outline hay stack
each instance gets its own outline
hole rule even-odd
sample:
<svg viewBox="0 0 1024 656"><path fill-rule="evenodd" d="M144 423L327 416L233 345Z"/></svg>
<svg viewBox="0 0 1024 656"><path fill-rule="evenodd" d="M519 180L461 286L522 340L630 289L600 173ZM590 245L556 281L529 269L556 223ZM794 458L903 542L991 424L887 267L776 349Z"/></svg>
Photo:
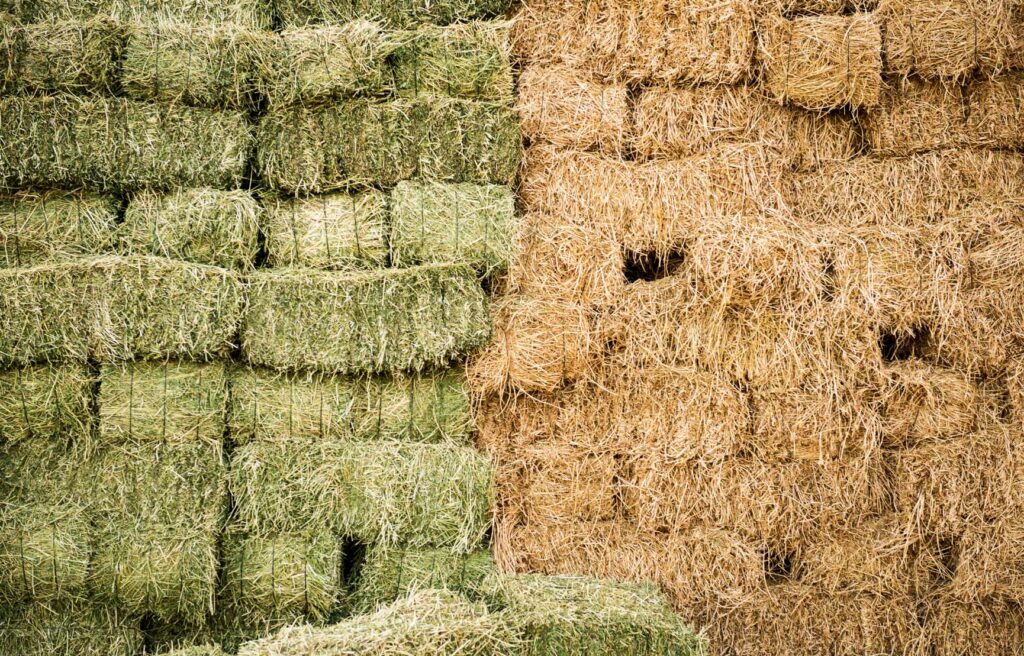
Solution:
<svg viewBox="0 0 1024 656"><path fill-rule="evenodd" d="M916 360L888 363L883 370L883 380L878 399L885 441L888 446L904 447L913 446L925 440L961 437L982 426L977 425L981 413L981 392L975 382L957 371L935 366Z"/></svg>
<svg viewBox="0 0 1024 656"><path fill-rule="evenodd" d="M758 56L762 70L762 82L769 93L779 102L791 102L811 110L825 110L847 106L856 109L874 107L878 102L882 85L881 34L879 22L873 14L859 13L850 16L811 16L788 19L775 17L768 19L759 31Z"/></svg>
<svg viewBox="0 0 1024 656"><path fill-rule="evenodd" d="M923 633L923 646L936 656L965 656L976 653L1008 654L1019 653L1024 647L1024 612L1018 605L998 603L977 604L960 602L945 595L929 600L926 612Z"/></svg>
<svg viewBox="0 0 1024 656"><path fill-rule="evenodd" d="M63 601L54 603L31 603L5 606L0 612L0 623L5 627L0 633L0 654L7 656L51 656L55 654L74 654L82 656L135 656L144 646L144 636L135 618L121 609L79 601Z"/></svg>
<svg viewBox="0 0 1024 656"><path fill-rule="evenodd" d="M1024 567L1024 533L1019 519L1012 517L1001 517L996 523L972 526L962 537L959 543L956 568L951 581L950 592L957 600L979 604L994 600L998 603L1021 603L1024 599Z"/></svg>
<svg viewBox="0 0 1024 656"><path fill-rule="evenodd" d="M361 565L353 592L353 608L356 613L369 612L382 605L391 603L421 589L445 589L465 593L471 593L476 590L487 576L495 571L495 564L490 552L480 551L469 554L461 554L439 549L418 549L370 547Z"/></svg>
<svg viewBox="0 0 1024 656"><path fill-rule="evenodd" d="M513 81L509 35L509 23L504 21L475 21L442 27L427 25L410 32L400 33L398 39L400 43L391 60L394 67L395 86L399 95L439 94L494 102L511 103L513 95Z"/></svg>
<svg viewBox="0 0 1024 656"><path fill-rule="evenodd" d="M487 18L503 14L509 7L509 0L445 0L441 3L424 0L310 0L283 0L276 3L274 8L281 23L286 27L299 26L309 24L329 24L342 23L362 17L368 17L378 21L388 28L404 28L424 23L442 25L477 18Z"/></svg>
<svg viewBox="0 0 1024 656"><path fill-rule="evenodd" d="M243 182L250 153L252 138L247 120L243 114L191 108L178 105L159 105L114 98L81 98L65 95L49 97L14 97L0 100L0 113L5 118L0 128L0 182L13 186L89 186L101 189L134 189L144 187L206 186L236 188Z"/></svg>
<svg viewBox="0 0 1024 656"><path fill-rule="evenodd" d="M442 181L507 184L519 169L520 139L518 124L512 109L503 103L491 103L424 95L387 102L350 101L318 110L298 109L275 111L263 117L257 130L257 165L264 179L270 186L297 193L317 193L357 185L378 184L388 186L415 176Z"/></svg>
<svg viewBox="0 0 1024 656"><path fill-rule="evenodd" d="M1002 77L974 82L967 90L969 113L967 124L972 141L982 146L994 148L1024 148L1024 76L1018 75ZM1024 28L1022 28L1021 50L1024 50Z"/></svg>
<svg viewBox="0 0 1024 656"><path fill-rule="evenodd" d="M433 374L346 378L317 373L285 374L250 368L238 368L232 371L230 424L232 440L239 444L254 440L273 440L299 438L340 441L394 439L419 442L467 443L472 426L468 392L462 371L454 370Z"/></svg>
<svg viewBox="0 0 1024 656"><path fill-rule="evenodd" d="M306 270L274 271L254 274L249 282L249 302L241 333L243 354L250 363L281 369L312 368L342 374L412 371L444 365L484 344L490 337L490 326L485 299L474 272L464 265L433 265L403 269L341 274Z"/></svg>
<svg viewBox="0 0 1024 656"><path fill-rule="evenodd" d="M447 184L427 182L400 182L391 193L391 225L390 242L392 265L402 267L434 263L465 262L484 275L498 274L506 270L511 257L516 220L514 193L506 186L463 183Z"/></svg>
<svg viewBox="0 0 1024 656"><path fill-rule="evenodd" d="M207 188L177 190L165 194L149 191L140 192L132 196L126 209L123 222L116 231L122 252L127 254L154 255L230 269L251 270L259 250L258 239L262 213L259 205L250 193L241 190L225 191Z"/></svg>
<svg viewBox="0 0 1024 656"><path fill-rule="evenodd" d="M510 501L514 498L525 516L543 521L563 521L574 518L583 521L611 520L617 513L617 484L621 475L619 463L613 454L593 447L549 444L539 444L517 451L518 465L524 469L516 485L518 494L510 490L504 497Z"/></svg>
<svg viewBox="0 0 1024 656"><path fill-rule="evenodd" d="M237 24L257 29L270 29L273 24L272 7L262 0L166 0L156 4L148 0L22 0L15 0L18 18L26 22L53 19L82 19L100 15L109 16L121 22L133 22L148 23L163 19L175 20L182 23L199 24L216 24L220 23Z"/></svg>
<svg viewBox="0 0 1024 656"><path fill-rule="evenodd" d="M38 192L24 191L0 198L0 267L29 266L46 261L88 254L99 254L111 245L111 236L118 218L119 202L113 197L81 191L67 192L53 190Z"/></svg>
<svg viewBox="0 0 1024 656"><path fill-rule="evenodd" d="M56 366L36 366L0 371L0 442L13 443L23 440L40 439L87 439L92 433L92 396L96 378L90 369L82 365L68 364Z"/></svg>
<svg viewBox="0 0 1024 656"><path fill-rule="evenodd" d="M0 88L22 93L48 93L59 92L82 93L108 93L116 89L120 73L118 64L124 44L124 36L121 28L111 19L103 17L91 17L82 21L60 21L47 17L44 22L19 25L12 21L4 24L0 20Z"/></svg>
<svg viewBox="0 0 1024 656"><path fill-rule="evenodd" d="M903 80L883 92L879 106L868 112L863 123L866 138L873 152L878 155L899 157L927 151L966 145L970 140L967 125L967 107L962 89L938 83L915 80Z"/></svg>
<svg viewBox="0 0 1024 656"><path fill-rule="evenodd" d="M38 604L79 598L83 595L90 559L90 540L91 531L86 506L82 499L65 498L54 502L23 499L11 503L3 502L3 516L0 520L0 597L6 605L13 606L23 602Z"/></svg>

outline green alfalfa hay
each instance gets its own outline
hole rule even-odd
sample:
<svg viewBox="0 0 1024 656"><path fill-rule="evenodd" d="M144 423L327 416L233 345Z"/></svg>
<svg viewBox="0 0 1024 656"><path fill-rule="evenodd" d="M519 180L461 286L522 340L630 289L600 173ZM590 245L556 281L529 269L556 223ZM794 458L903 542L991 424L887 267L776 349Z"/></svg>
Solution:
<svg viewBox="0 0 1024 656"><path fill-rule="evenodd" d="M273 40L262 33L230 24L215 24L196 25L163 20L155 23L134 23L128 29L121 74L121 82L124 93L131 98L189 105L200 107L251 110L257 107L256 86L259 66L268 60L273 47Z"/></svg>
<svg viewBox="0 0 1024 656"><path fill-rule="evenodd" d="M315 105L358 96L377 96L389 93L393 87L393 77L388 58L398 44L393 35L374 22L365 20L355 20L340 25L306 26L285 29L277 36L260 67L259 87L271 108L279 108L294 104Z"/></svg>
<svg viewBox="0 0 1024 656"><path fill-rule="evenodd" d="M134 656L142 651L144 638L137 619L120 609L98 605L81 600L68 600L51 603L28 602L23 604L0 606L0 656L52 656L56 655L95 656Z"/></svg>
<svg viewBox="0 0 1024 656"><path fill-rule="evenodd" d="M391 193L391 245L393 265L398 266L463 261L486 275L505 271L512 255L515 218L515 195L509 187L498 185L481 185L469 183L441 183L410 181L398 183Z"/></svg>
<svg viewBox="0 0 1024 656"><path fill-rule="evenodd" d="M513 80L509 31L509 23L504 21L477 21L442 27L427 25L413 31L401 33L396 37L401 43L392 57L397 92L401 95L414 95L429 93L499 102L511 103L513 95Z"/></svg>
<svg viewBox="0 0 1024 656"><path fill-rule="evenodd" d="M230 436L238 444L256 440L307 438L313 440L332 439L346 441L399 439L416 442L467 443L473 426L468 390L463 371L457 369L431 373L375 377L367 376L347 377L311 372L288 374L263 369L238 367L231 372Z"/></svg>
<svg viewBox="0 0 1024 656"><path fill-rule="evenodd" d="M267 195L262 199L266 212L264 229L268 266L273 267L299 267L332 270L345 270L384 267L388 262L388 201L386 193L376 190L368 190L354 193L340 192L302 198Z"/></svg>
<svg viewBox="0 0 1024 656"><path fill-rule="evenodd" d="M229 655L218 646L214 645L193 645L191 646L178 648L171 651L166 651L162 650L158 653L163 653L175 656L227 656Z"/></svg>
<svg viewBox="0 0 1024 656"><path fill-rule="evenodd" d="M82 20L97 16L108 16L122 23L151 23L163 20L171 20L188 24L234 24L256 29L271 29L273 25L273 3L263 0L162 0L158 3L151 0L10 0L6 4L19 19L25 22L48 20Z"/></svg>
<svg viewBox="0 0 1024 656"><path fill-rule="evenodd" d="M554 656L584 654L590 656L628 654L639 656L704 655L703 641L686 626L659 590L651 584L630 584L579 577L554 577L531 574L515 575L495 574L482 584L482 594L492 609L526 639L525 654L532 656Z"/></svg>
<svg viewBox="0 0 1024 656"><path fill-rule="evenodd" d="M412 177L440 181L509 184L516 175L521 157L521 138L516 114L508 104L485 102L429 95L381 102L354 100L319 109L297 108L271 112L262 118L256 130L257 149L256 158L257 167L266 185L294 193L319 193L354 186L377 185L389 186Z"/></svg>
<svg viewBox="0 0 1024 656"><path fill-rule="evenodd" d="M111 93L116 89L119 72L118 65L124 43L122 28L109 18L96 17L80 21L47 21L20 25L13 21L0 19L0 88L10 92L29 93L69 92L74 93Z"/></svg>
<svg viewBox="0 0 1024 656"><path fill-rule="evenodd" d="M88 439L92 428L92 403L93 389L96 379L90 368L77 364L49 365L0 370L0 441L12 442L40 438L61 439Z"/></svg>
<svg viewBox="0 0 1024 656"><path fill-rule="evenodd" d="M359 18L369 18L380 22L388 28L405 28L425 23L441 25L477 18L497 17L507 11L511 4L510 0L280 0L274 3L279 19L284 26L300 26L308 24L330 24L341 23Z"/></svg>
<svg viewBox="0 0 1024 656"><path fill-rule="evenodd" d="M332 373L351 374L414 371L443 366L485 344L490 338L491 328L486 299L473 270L463 265L432 265L409 268L349 273L291 270L257 272L249 278L248 305L241 328L242 353L249 363L279 369L317 369Z"/></svg>
<svg viewBox="0 0 1024 656"><path fill-rule="evenodd" d="M35 502L27 500L0 504L0 602L11 605L25 601L38 603L83 596L90 556L89 545L90 528L87 513L81 500L62 499L58 502Z"/></svg>
<svg viewBox="0 0 1024 656"><path fill-rule="evenodd" d="M521 638L497 615L488 612L483 603L473 603L450 591L424 590L413 594L372 614L356 616L327 627L299 626L288 627L270 637L242 645L238 656L279 656L285 654L314 654L321 656L507 656L522 654Z"/></svg>
<svg viewBox="0 0 1024 656"><path fill-rule="evenodd" d="M252 134L246 116L240 113L187 107L176 104L156 104L117 98L58 96L0 98L0 186L91 187L100 189L129 190L147 187L166 188L185 186L239 187L245 178L252 145Z"/></svg>
<svg viewBox="0 0 1024 656"><path fill-rule="evenodd" d="M349 442L298 440L253 441L234 451L229 487L236 504L235 517L242 529L264 534L289 533L328 529L364 543L444 548L467 553L479 547L488 531L493 490L491 461L471 447L456 447L445 444L412 444L400 442Z"/></svg>
<svg viewBox="0 0 1024 656"><path fill-rule="evenodd" d="M479 551L469 554L457 553L442 549L414 549L373 546L368 549L360 567L353 591L353 612L369 612L382 605L390 603L420 589L447 589L459 592L474 592L486 577L496 571L493 557L488 551Z"/></svg>
<svg viewBox="0 0 1024 656"><path fill-rule="evenodd" d="M136 441L104 445L86 466L91 487L91 521L94 537L88 580L91 597L99 603L124 608L138 615L148 614L159 620L201 625L213 610L218 563L218 541L227 507L224 460L221 440L202 439L182 442L160 442Z"/></svg>
<svg viewBox="0 0 1024 656"><path fill-rule="evenodd" d="M41 262L89 254L98 255L111 246L111 237L118 219L119 201L114 197L82 191L23 191L7 196L0 196L0 267L30 266Z"/></svg>
<svg viewBox="0 0 1024 656"><path fill-rule="evenodd" d="M261 206L249 192L241 190L226 191L208 188L192 188L163 193L152 191L142 191L132 196L125 212L124 220L116 232L120 249L124 254L154 255L231 269L247 270L253 268L259 249L259 237L262 214Z"/></svg>

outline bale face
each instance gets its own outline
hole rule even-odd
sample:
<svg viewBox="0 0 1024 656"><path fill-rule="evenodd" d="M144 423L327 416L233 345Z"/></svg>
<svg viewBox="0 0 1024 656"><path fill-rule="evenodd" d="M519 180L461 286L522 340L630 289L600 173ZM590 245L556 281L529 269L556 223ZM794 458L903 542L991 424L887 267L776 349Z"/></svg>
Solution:
<svg viewBox="0 0 1024 656"><path fill-rule="evenodd" d="M475 591L485 578L494 571L495 565L490 553L482 551L466 554L453 553L448 550L392 548L373 547L369 549L359 571L353 593L354 610L358 613L367 612L406 596L420 589L446 589L464 593Z"/></svg>
<svg viewBox="0 0 1024 656"><path fill-rule="evenodd" d="M4 62L6 70L0 73L0 87L25 93L37 92L110 93L115 89L119 74L118 65L124 43L123 31L111 18L91 17L83 21L54 20L47 16L44 22L8 26L0 28L0 54L5 52L10 61Z"/></svg>
<svg viewBox="0 0 1024 656"><path fill-rule="evenodd" d="M0 613L0 621L5 627L0 633L0 654L7 656L48 656L56 653L75 654L83 656L133 656L143 648L144 636L135 618L120 609L109 607L101 607L82 601L63 601L52 603L31 603L5 606Z"/></svg>
<svg viewBox="0 0 1024 656"><path fill-rule="evenodd" d="M281 23L286 27L310 24L331 24L342 23L360 18L370 18L378 21L388 28L405 28L424 23L443 25L464 20L497 16L505 12L509 8L510 0L443 0L439 2L424 0L310 0L285 0L274 5L276 12Z"/></svg>
<svg viewBox="0 0 1024 656"><path fill-rule="evenodd" d="M258 273L249 282L249 305L242 329L242 351L249 362L274 368L313 368L341 374L412 371L443 365L485 343L491 335L485 298L473 271L459 264L351 274L339 274L304 270Z"/></svg>
<svg viewBox="0 0 1024 656"><path fill-rule="evenodd" d="M149 23L163 19L172 20L182 23L197 23L202 24L233 23L259 29L271 29L273 22L271 7L260 0L169 0L155 4L147 0L78 0L71 2L64 0L16 0L18 5L18 17L24 21L39 21L54 18L71 20L89 18L99 15L108 16L121 22L132 22Z"/></svg>
<svg viewBox="0 0 1024 656"><path fill-rule="evenodd" d="M950 590L954 598L964 602L981 604L993 600L999 603L1020 603L1024 598L1024 579L1021 575L1024 558L1024 532L1018 519L1008 517L991 524L970 527L963 537L959 545L956 568L952 578Z"/></svg>
<svg viewBox="0 0 1024 656"><path fill-rule="evenodd" d="M959 146L968 143L967 120L967 107L961 88L915 80L904 80L883 92L879 105L865 115L865 135L874 153L884 156L904 156L926 151Z"/></svg>
<svg viewBox="0 0 1024 656"><path fill-rule="evenodd" d="M1024 649L1024 615L1018 605L1002 603L965 603L945 595L930 600L926 612L923 633L923 646L937 656L964 656L975 653L1016 653Z"/></svg>
<svg viewBox="0 0 1024 656"><path fill-rule="evenodd" d="M515 197L509 187L494 185L478 185L465 183L447 184L424 182L400 182L391 193L391 226L390 245L393 265L401 267L435 263L464 262L486 275L496 274L506 270L511 257L515 217Z"/></svg>
<svg viewBox="0 0 1024 656"><path fill-rule="evenodd" d="M1021 148L1024 144L1024 108L1024 76L1019 74L987 80L977 81L968 88L968 99L969 113L967 121L968 132L973 141L979 145L994 148ZM1020 48L1024 53L1024 28L1021 28ZM1023 62L1019 68L1024 68Z"/></svg>
<svg viewBox="0 0 1024 656"><path fill-rule="evenodd" d="M112 246L111 239L118 218L119 202L113 197L85 192L46 191L42 192L22 192L0 198L0 267L31 266L43 262L90 254L97 255Z"/></svg>
<svg viewBox="0 0 1024 656"><path fill-rule="evenodd" d="M67 364L55 366L37 366L11 369L0 372L0 440L9 443L32 439L88 439L92 431L91 401L96 380L91 370L81 365Z"/></svg>
<svg viewBox="0 0 1024 656"><path fill-rule="evenodd" d="M916 361L890 363L883 370L884 379L878 399L886 445L908 447L927 440L951 438L964 435L974 430L981 411L981 392L975 382L958 372Z"/></svg>
<svg viewBox="0 0 1024 656"><path fill-rule="evenodd" d="M392 57L396 90L400 95L437 94L496 102L511 103L513 95L513 79L510 58L509 23L502 21L475 21L443 27L429 25L398 35L399 44Z"/></svg>
<svg viewBox="0 0 1024 656"><path fill-rule="evenodd" d="M143 191L133 195L126 210L123 223L117 228L117 237L123 252L130 255L153 255L231 269L252 269L258 250L258 237L262 210L252 195L244 191L223 191L206 188L178 190L165 194L149 191Z"/></svg>
<svg viewBox="0 0 1024 656"><path fill-rule="evenodd" d="M89 540L91 531L85 506L81 503L67 503L27 502L23 504L5 506L3 518L0 522L0 598L7 604L14 605L23 601L41 603L79 597L84 590L90 557Z"/></svg>
<svg viewBox="0 0 1024 656"><path fill-rule="evenodd" d="M524 449L518 464L524 470L520 481L518 499L525 516L548 520L572 519L587 520L610 520L617 512L616 485L619 481L620 465L612 453L571 446L537 445Z"/></svg>

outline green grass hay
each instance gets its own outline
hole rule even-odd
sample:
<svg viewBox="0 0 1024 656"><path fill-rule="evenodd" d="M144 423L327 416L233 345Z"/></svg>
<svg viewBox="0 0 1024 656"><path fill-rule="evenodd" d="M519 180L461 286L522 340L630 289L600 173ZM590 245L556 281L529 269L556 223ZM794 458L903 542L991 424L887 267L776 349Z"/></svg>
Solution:
<svg viewBox="0 0 1024 656"><path fill-rule="evenodd" d="M23 191L7 196L0 196L0 267L29 266L42 262L89 254L98 255L111 246L111 240L119 214L120 202L114 197L82 191Z"/></svg>
<svg viewBox="0 0 1024 656"><path fill-rule="evenodd" d="M76 600L44 604L36 602L0 607L0 656L136 656L143 649L144 637L136 619L120 609Z"/></svg>
<svg viewBox="0 0 1024 656"><path fill-rule="evenodd" d="M253 268L259 249L259 237L262 212L260 205L249 192L241 190L225 191L208 188L190 188L166 193L143 191L132 196L125 212L124 220L117 230L117 238L121 252L130 255L154 255L231 269L246 270Z"/></svg>
<svg viewBox="0 0 1024 656"><path fill-rule="evenodd" d="M88 367L74 364L51 366L34 366L0 371L0 442L13 442L38 438L59 439L89 439L92 427L92 395L96 378Z"/></svg>
<svg viewBox="0 0 1024 656"><path fill-rule="evenodd" d="M264 230L268 265L272 267L294 267L333 270L344 270L384 267L388 261L388 201L386 193L376 190L353 193L341 192L303 198L291 198L269 195L262 199L266 211Z"/></svg>
<svg viewBox="0 0 1024 656"><path fill-rule="evenodd" d="M209 186L221 188L238 188L245 178L252 145L252 136L246 115L170 104L155 104L116 98L92 98L62 95L41 97L12 97L0 99L0 186L87 187L120 190L148 187Z"/></svg>
<svg viewBox="0 0 1024 656"><path fill-rule="evenodd" d="M189 24L235 24L258 29L271 29L273 25L273 3L262 0L161 0L157 2L150 0L7 0L4 5L23 22L31 22L56 19L86 19L98 15L109 16L120 22L151 23L167 19Z"/></svg>
<svg viewBox="0 0 1024 656"><path fill-rule="evenodd" d="M466 354L489 341L491 328L484 294L472 269L461 265L442 265L343 274L305 270L261 271L250 277L248 305L241 332L243 355L250 363L280 369L314 369L343 374L412 371L448 365L453 359Z"/></svg>
<svg viewBox="0 0 1024 656"><path fill-rule="evenodd" d="M301 438L313 440L334 439L344 441L401 439L414 442L467 444L473 425L467 385L462 370L449 370L439 374L399 375L388 377L345 377L313 372L290 374L261 369L238 367L231 374L230 436L237 444L251 441Z"/></svg>
<svg viewBox="0 0 1024 656"><path fill-rule="evenodd" d="M402 267L432 263L463 262L486 274L506 271L512 254L515 217L515 194L506 186L463 183L447 184L428 182L410 181L398 183L391 194L391 245L393 265Z"/></svg>
<svg viewBox="0 0 1024 656"><path fill-rule="evenodd" d="M83 596L90 558L89 541L90 530L89 519L83 503L64 498L58 502L42 501L37 503L23 498L17 502L0 504L0 602L11 605L25 601L39 603Z"/></svg>
<svg viewBox="0 0 1024 656"><path fill-rule="evenodd" d="M469 554L457 553L442 549L413 549L374 546L369 548L361 565L353 591L353 612L369 612L382 605L390 603L420 589L447 589L459 592L474 592L487 576L496 571L493 555L486 551L479 551Z"/></svg>
<svg viewBox="0 0 1024 656"><path fill-rule="evenodd" d="M91 305L87 296L89 285L85 278L89 270L89 266L79 263L58 263L25 268L0 269L0 364L7 366L14 364L28 365L39 362L87 361L93 330L85 320L90 314Z"/></svg>
<svg viewBox="0 0 1024 656"><path fill-rule="evenodd" d="M11 21L0 21L0 88L11 92L26 93L37 92L42 93L65 92L85 94L92 93L110 93L116 90L119 72L118 65L124 43L123 34L119 25L108 18L97 17L79 21L48 21L21 25Z"/></svg>
<svg viewBox="0 0 1024 656"><path fill-rule="evenodd" d="M442 27L427 25L413 31L401 33L397 37L401 44L392 56L396 89L399 95L437 94L497 102L512 103L513 81L509 32L509 23L501 21L478 21Z"/></svg>
<svg viewBox="0 0 1024 656"><path fill-rule="evenodd" d="M279 19L284 26L302 26L310 23L319 24L341 23L358 18L369 18L377 20L389 28L403 28L425 23L443 25L468 19L493 17L503 14L511 4L510 0L279 0L274 3Z"/></svg>

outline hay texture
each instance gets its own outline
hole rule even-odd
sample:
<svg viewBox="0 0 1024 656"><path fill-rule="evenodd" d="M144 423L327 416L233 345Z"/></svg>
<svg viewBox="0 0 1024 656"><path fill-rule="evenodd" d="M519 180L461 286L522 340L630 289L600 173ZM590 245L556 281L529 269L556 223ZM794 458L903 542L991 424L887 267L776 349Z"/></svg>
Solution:
<svg viewBox="0 0 1024 656"><path fill-rule="evenodd" d="M318 193L352 186L377 184L387 186L412 177L441 181L508 184L518 169L521 148L518 122L511 107L505 104L423 95L412 98L383 102L349 101L319 109L293 109L272 112L263 117L257 130L257 165L265 182L272 187L295 193Z"/></svg>
<svg viewBox="0 0 1024 656"><path fill-rule="evenodd" d="M767 20L759 31L758 56L764 87L778 102L790 102L811 110L826 110L839 107L870 108L878 103L882 82L881 75L882 65L880 24L873 14L860 13L850 16L811 16L792 19L778 18Z"/></svg>
<svg viewBox="0 0 1024 656"><path fill-rule="evenodd" d="M231 438L237 443L259 440L303 439L348 441L400 439L413 442L463 444L468 440L472 426L468 392L463 373L457 369L436 373L387 377L345 377L314 373L285 374L256 368L236 368L231 375Z"/></svg>
<svg viewBox="0 0 1024 656"><path fill-rule="evenodd" d="M82 93L110 93L117 88L120 73L118 65L124 43L124 36L121 28L112 20L102 17L91 17L82 21L47 21L20 25L11 21L0 26L0 89L23 93L48 93L59 92Z"/></svg>
<svg viewBox="0 0 1024 656"><path fill-rule="evenodd" d="M111 239L118 217L120 205L116 198L82 191L69 192L57 191L24 191L0 198L0 265L7 267L29 266L43 262L90 254L97 255L112 245Z"/></svg>
<svg viewBox="0 0 1024 656"><path fill-rule="evenodd" d="M948 595L938 595L929 601L925 614L923 646L937 656L964 656L974 653L1015 653L1024 648L1024 615L1018 605L1000 603L979 604L962 602Z"/></svg>
<svg viewBox="0 0 1024 656"><path fill-rule="evenodd" d="M0 600L13 607L22 602L38 604L82 597L84 590L91 555L89 540L91 533L87 511L82 499L64 498L57 502L22 499L13 503L3 502L3 518L0 522Z"/></svg>
<svg viewBox="0 0 1024 656"><path fill-rule="evenodd" d="M967 107L961 88L916 80L905 80L884 91L879 105L865 115L864 130L866 138L873 152L883 156L905 156L917 153L960 146L969 143L967 124Z"/></svg>
<svg viewBox="0 0 1024 656"><path fill-rule="evenodd" d="M1024 579L1021 575L1021 564L1024 559L1024 535L1019 520L1012 517L1004 517L990 524L972 526L962 537L957 555L956 569L952 578L950 591L955 598L964 602L981 604L991 600L1001 603L1020 603L1024 598Z"/></svg>
<svg viewBox="0 0 1024 656"><path fill-rule="evenodd" d="M392 265L401 267L452 262L466 263L484 275L498 274L506 270L511 257L516 223L514 194L507 186L464 183L445 184L428 182L409 181L399 183L391 192L391 227L390 242Z"/></svg>
<svg viewBox="0 0 1024 656"><path fill-rule="evenodd" d="M53 366L38 366L10 369L0 372L0 441L11 443L33 439L87 439L92 434L91 401L96 379L92 371L84 366L68 364Z"/></svg>
<svg viewBox="0 0 1024 656"><path fill-rule="evenodd" d="M253 28L268 29L272 27L272 11L268 4L260 0L170 0L156 4L143 0L77 0L73 2L66 0L12 0L15 14L24 22L39 21L55 18L70 20L88 18L99 15L108 16L122 22L132 22L149 23L163 19L175 20L184 23L214 24L219 23L235 23Z"/></svg>
<svg viewBox="0 0 1024 656"><path fill-rule="evenodd" d="M883 370L883 379L878 400L886 444L893 446L912 446L930 439L954 438L965 435L978 427L982 401L979 386L967 376L957 371L913 360L890 363Z"/></svg>
<svg viewBox="0 0 1024 656"><path fill-rule="evenodd" d="M412 27L424 23L442 25L471 19L493 17L504 13L510 5L509 0L445 0L438 2L422 0L303 0L285 0L274 5L279 20L285 27L300 26L308 24L331 24L342 23L360 18L371 18L391 29Z"/></svg>
<svg viewBox="0 0 1024 656"><path fill-rule="evenodd" d="M474 21L442 27L427 25L410 32L400 33L397 37L400 44L392 56L396 90L399 95L438 94L511 104L513 96L513 81L509 32L509 23L504 21Z"/></svg>
<svg viewBox="0 0 1024 656"><path fill-rule="evenodd" d="M0 126L0 182L13 186L84 186L119 190L146 187L205 186L237 188L244 179L252 145L252 137L247 120L243 114L191 108L178 105L159 105L114 98L84 98L61 95L38 97L13 97L0 100L0 113L4 118Z"/></svg>
<svg viewBox="0 0 1024 656"><path fill-rule="evenodd" d="M208 188L179 189L168 193L143 191L131 196L122 222L115 233L121 252L127 255L153 255L230 269L246 270L252 268L259 250L259 236L262 213L261 207L250 193L241 190L225 191Z"/></svg>
<svg viewBox="0 0 1024 656"><path fill-rule="evenodd" d="M133 656L143 648L144 636L137 623L130 614L116 608L102 607L83 601L65 601L52 603L31 603L5 606L0 614L4 630L0 632L0 654L7 656L49 656L53 654L77 654L83 656Z"/></svg>
<svg viewBox="0 0 1024 656"><path fill-rule="evenodd" d="M257 273L249 282L249 302L241 333L243 354L250 363L279 369L310 368L341 374L412 371L444 365L489 341L491 331L485 298L473 271L463 265L434 265L402 269L344 274L303 270Z"/></svg>
<svg viewBox="0 0 1024 656"><path fill-rule="evenodd" d="M443 589L470 594L477 590L486 577L495 571L494 560L490 553L482 551L466 554L456 553L440 549L417 549L370 547L360 567L353 591L353 607L356 612L369 612L383 605L391 603L421 589Z"/></svg>
<svg viewBox="0 0 1024 656"><path fill-rule="evenodd" d="M969 113L967 121L967 129L973 144L993 148L1024 148L1024 134L1022 114L1024 106L1024 76L1018 74L986 80L978 81L967 88ZM1021 48L1024 52L1024 29L1022 29Z"/></svg>

